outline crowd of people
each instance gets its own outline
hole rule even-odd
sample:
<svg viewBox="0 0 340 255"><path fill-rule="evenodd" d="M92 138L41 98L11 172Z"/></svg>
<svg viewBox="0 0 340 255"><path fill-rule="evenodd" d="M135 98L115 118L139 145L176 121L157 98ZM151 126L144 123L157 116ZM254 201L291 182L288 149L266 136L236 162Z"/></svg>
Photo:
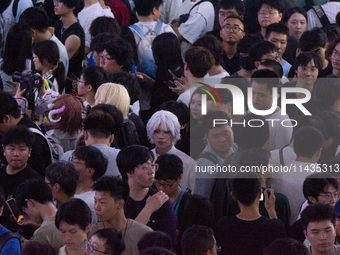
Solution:
<svg viewBox="0 0 340 255"><path fill-rule="evenodd" d="M0 254L37 254L82 255L86 254L135 255L216 255L278 255L287 254L340 255L340 202L339 198L340 162L340 1L267 0L4 0L0 4L0 179Z"/></svg>

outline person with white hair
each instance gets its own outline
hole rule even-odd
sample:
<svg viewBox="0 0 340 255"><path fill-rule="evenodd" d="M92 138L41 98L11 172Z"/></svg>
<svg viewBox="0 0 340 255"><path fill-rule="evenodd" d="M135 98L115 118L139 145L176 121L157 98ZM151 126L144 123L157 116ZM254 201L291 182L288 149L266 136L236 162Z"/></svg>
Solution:
<svg viewBox="0 0 340 255"><path fill-rule="evenodd" d="M147 134L149 139L152 144L155 144L155 148L151 151L154 153L155 159L159 156L166 153L173 154L177 155L183 162L183 177L180 184L184 190L190 189L189 190L193 191L195 181L194 174L196 164L195 160L183 152L175 148L174 144L180 139L180 125L177 117L173 113L166 111L161 110L154 113L147 123Z"/></svg>

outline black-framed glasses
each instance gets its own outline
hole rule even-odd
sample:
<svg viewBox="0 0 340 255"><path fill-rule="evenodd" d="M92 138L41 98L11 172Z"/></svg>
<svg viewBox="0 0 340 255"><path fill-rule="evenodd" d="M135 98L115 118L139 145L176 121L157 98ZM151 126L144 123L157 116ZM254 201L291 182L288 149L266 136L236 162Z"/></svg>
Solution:
<svg viewBox="0 0 340 255"><path fill-rule="evenodd" d="M96 249L91 245L90 244L85 238L84 241L84 246L89 253L93 253L93 251L96 251L103 254L110 254L107 252L100 251Z"/></svg>
<svg viewBox="0 0 340 255"><path fill-rule="evenodd" d="M158 170L159 166L158 164L154 164L152 165L141 167L142 170L147 173L151 170L156 171ZM139 165L138 167L142 166L143 165Z"/></svg>
<svg viewBox="0 0 340 255"><path fill-rule="evenodd" d="M112 60L115 58L103 56L102 54L99 54L99 59L104 61L105 62L108 60Z"/></svg>
<svg viewBox="0 0 340 255"><path fill-rule="evenodd" d="M166 189L167 189L171 188L176 181L175 179L172 183L173 184L162 184L158 182L155 182L155 185L157 189L161 187L162 186Z"/></svg>
<svg viewBox="0 0 340 255"><path fill-rule="evenodd" d="M86 163L80 162L79 161L77 158L69 157L69 162L73 163L74 164L81 164L86 165Z"/></svg>
<svg viewBox="0 0 340 255"><path fill-rule="evenodd" d="M81 81L80 78L78 78L76 79L77 83L80 82L78 83L82 83L86 84L86 82L85 81Z"/></svg>
<svg viewBox="0 0 340 255"><path fill-rule="evenodd" d="M243 32L243 30L238 26L232 26L228 24L225 25L221 28L223 29L227 32L232 31L235 33L237 33L241 31Z"/></svg>

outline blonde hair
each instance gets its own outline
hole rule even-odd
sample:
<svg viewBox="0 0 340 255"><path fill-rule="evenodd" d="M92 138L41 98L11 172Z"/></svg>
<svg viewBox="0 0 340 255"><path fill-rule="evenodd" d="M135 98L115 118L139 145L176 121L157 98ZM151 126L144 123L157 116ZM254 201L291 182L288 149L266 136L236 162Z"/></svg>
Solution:
<svg viewBox="0 0 340 255"><path fill-rule="evenodd" d="M102 104L108 104L113 105L119 109L122 113L124 118L127 118L128 112L129 114L130 98L128 92L124 86L119 84L111 83L105 83L98 87L96 94L95 95L95 105Z"/></svg>

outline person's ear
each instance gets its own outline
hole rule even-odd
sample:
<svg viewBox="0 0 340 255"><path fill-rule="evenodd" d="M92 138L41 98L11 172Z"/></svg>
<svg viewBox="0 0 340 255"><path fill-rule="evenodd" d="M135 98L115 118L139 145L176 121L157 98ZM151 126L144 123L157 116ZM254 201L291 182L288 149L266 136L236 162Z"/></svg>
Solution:
<svg viewBox="0 0 340 255"><path fill-rule="evenodd" d="M88 226L86 226L85 230L86 234L90 231L91 225L90 223Z"/></svg>
<svg viewBox="0 0 340 255"><path fill-rule="evenodd" d="M125 209L124 208L125 203L123 199L122 199L118 201L118 205L117 209L121 210Z"/></svg>
<svg viewBox="0 0 340 255"><path fill-rule="evenodd" d="M283 13L281 13L279 14L280 20L278 21L281 21Z"/></svg>
<svg viewBox="0 0 340 255"><path fill-rule="evenodd" d="M111 134L110 138L109 142L110 140L110 145L114 140L114 134Z"/></svg>
<svg viewBox="0 0 340 255"><path fill-rule="evenodd" d="M178 183L182 180L183 176L183 174L182 174L178 177L177 181Z"/></svg>
<svg viewBox="0 0 340 255"><path fill-rule="evenodd" d="M313 203L311 204L316 204L317 202L316 198L312 196L308 196L308 200L311 202Z"/></svg>
<svg viewBox="0 0 340 255"><path fill-rule="evenodd" d="M256 68L258 68L260 64L260 61L254 61L254 64Z"/></svg>
<svg viewBox="0 0 340 255"><path fill-rule="evenodd" d="M235 195L234 195L232 191L230 193L234 201L237 201L237 199Z"/></svg>
<svg viewBox="0 0 340 255"><path fill-rule="evenodd" d="M87 87L86 91L89 92L93 91L93 89L92 85L88 84L90 85L87 85Z"/></svg>
<svg viewBox="0 0 340 255"><path fill-rule="evenodd" d="M84 131L84 139L85 141L88 140L89 136L88 131Z"/></svg>
<svg viewBox="0 0 340 255"><path fill-rule="evenodd" d="M87 168L87 170L86 175L89 176L93 176L93 175L95 172L94 168Z"/></svg>
<svg viewBox="0 0 340 255"><path fill-rule="evenodd" d="M305 239L307 239L308 241L307 234L306 230L302 231L304 232Z"/></svg>
<svg viewBox="0 0 340 255"><path fill-rule="evenodd" d="M31 157L32 148L29 148L29 155L27 156Z"/></svg>
<svg viewBox="0 0 340 255"><path fill-rule="evenodd" d="M1 217L4 207L3 205L0 209L0 215Z"/></svg>

